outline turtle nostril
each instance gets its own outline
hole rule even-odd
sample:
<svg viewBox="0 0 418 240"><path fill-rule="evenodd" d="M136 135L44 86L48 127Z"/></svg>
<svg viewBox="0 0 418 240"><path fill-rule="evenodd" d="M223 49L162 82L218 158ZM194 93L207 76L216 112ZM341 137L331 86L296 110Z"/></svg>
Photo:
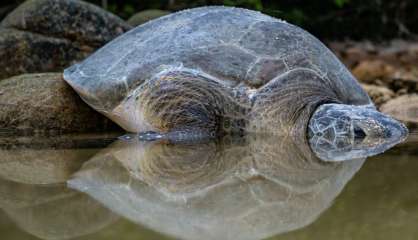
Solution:
<svg viewBox="0 0 418 240"><path fill-rule="evenodd" d="M354 137L360 139L365 138L367 134L366 134L364 130L357 126L354 126Z"/></svg>

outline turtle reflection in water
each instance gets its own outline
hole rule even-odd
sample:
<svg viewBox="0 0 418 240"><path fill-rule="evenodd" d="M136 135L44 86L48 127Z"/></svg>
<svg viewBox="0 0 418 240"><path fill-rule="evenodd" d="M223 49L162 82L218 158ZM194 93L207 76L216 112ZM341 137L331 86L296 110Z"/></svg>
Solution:
<svg viewBox="0 0 418 240"><path fill-rule="evenodd" d="M144 142L132 137L131 141L123 140L114 143L84 164L68 183L70 187L88 194L116 213L133 221L162 233L182 239L260 239L303 227L311 223L327 208L349 180L362 166L364 159L338 162L325 162L317 158L310 150L308 145L296 144L289 138L279 138L275 136L248 135L244 138L224 138L220 141L197 144L168 144L163 141Z"/></svg>
<svg viewBox="0 0 418 240"><path fill-rule="evenodd" d="M175 13L144 24L115 39L82 62L64 70L64 78L90 106L107 116L129 132L148 132L141 137L149 140L164 139L175 142L194 141L222 136L232 133L266 133L285 136L289 135L304 141L307 137L318 155L328 160L342 160L363 155L366 151L370 155L382 152L405 138L408 131L402 124L377 111L368 96L355 79L337 58L317 39L298 27L254 11L217 6L191 9ZM346 157L340 156L340 152L349 153ZM353 145L352 152L346 151Z"/></svg>

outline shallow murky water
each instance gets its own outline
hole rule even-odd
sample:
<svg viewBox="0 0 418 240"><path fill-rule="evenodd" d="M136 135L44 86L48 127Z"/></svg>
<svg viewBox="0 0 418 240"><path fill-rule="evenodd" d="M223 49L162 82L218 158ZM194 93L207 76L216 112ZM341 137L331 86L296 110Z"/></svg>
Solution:
<svg viewBox="0 0 418 240"><path fill-rule="evenodd" d="M323 162L316 158L304 144L265 136L250 136L244 139L224 139L220 141L190 145L170 145L163 143L146 143L133 140L117 140L117 134L27 138L29 137L12 138L4 136L0 138L0 239L225 239L416 239L418 235L418 133L412 133L406 142L378 156L335 163Z"/></svg>

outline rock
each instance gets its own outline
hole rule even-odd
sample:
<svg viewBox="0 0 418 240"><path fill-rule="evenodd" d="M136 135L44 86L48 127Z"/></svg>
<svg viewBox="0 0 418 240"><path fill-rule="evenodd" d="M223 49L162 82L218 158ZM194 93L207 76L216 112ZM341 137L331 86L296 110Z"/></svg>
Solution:
<svg viewBox="0 0 418 240"><path fill-rule="evenodd" d="M368 84L362 84L363 89L367 92L370 97L377 107L381 106L384 103L395 97L395 93L391 90L385 87L381 86L372 85Z"/></svg>
<svg viewBox="0 0 418 240"><path fill-rule="evenodd" d="M392 66L382 61L378 60L366 60L361 62L351 71L356 78L365 83L371 83L375 80L377 79L381 79L390 78L395 72L395 68Z"/></svg>
<svg viewBox="0 0 418 240"><path fill-rule="evenodd" d="M391 100L381 106L380 110L384 113L388 114L392 116L397 119L407 123L418 124L418 94L411 94L407 95L404 95Z"/></svg>
<svg viewBox="0 0 418 240"><path fill-rule="evenodd" d="M17 7L17 3L12 3L10 4L1 6L0 9L0 21L10 13L13 9Z"/></svg>
<svg viewBox="0 0 418 240"><path fill-rule="evenodd" d="M368 58L368 56L367 52L360 48L354 46L347 49L346 50L342 55L345 60L344 59L344 63L345 63L351 68L360 62Z"/></svg>
<svg viewBox="0 0 418 240"><path fill-rule="evenodd" d="M150 10L145 10L137 13L135 14L130 18L129 18L127 22L131 25L133 26L137 26L149 21L153 19L155 19L165 15L170 14L170 13L171 12L157 9L148 9Z"/></svg>
<svg viewBox="0 0 418 240"><path fill-rule="evenodd" d="M418 43L413 40L408 40L394 39L388 43L381 46L379 46L379 53L378 58L383 60L391 64L396 64L403 65L401 64L412 65L418 65Z"/></svg>
<svg viewBox="0 0 418 240"><path fill-rule="evenodd" d="M82 1L74 0L29 0L22 4L10 14L2 21L1 26L7 28L12 28L48 36L52 37L69 39L75 42L93 47L99 47L130 28L130 26L118 17L94 5Z"/></svg>
<svg viewBox="0 0 418 240"><path fill-rule="evenodd" d="M396 39L386 42L374 43L366 41L354 42L355 41L327 42L330 47L337 55L352 71L352 72L361 82L366 84L365 87L369 94L378 106L387 101L389 97L396 97L405 95L418 93L418 42L411 40L404 40ZM392 90L391 94L386 90Z"/></svg>
<svg viewBox="0 0 418 240"><path fill-rule="evenodd" d="M418 70L415 66L411 67L399 69L393 76L393 77L390 82L390 87L395 91L397 95L402 95L408 93L418 93Z"/></svg>
<svg viewBox="0 0 418 240"><path fill-rule="evenodd" d="M23 73L45 72L52 71L58 71L78 60L86 58L95 48L87 48L81 49L75 45L70 40L48 37L46 36L13 29L2 29L0 32L0 60L0 79Z"/></svg>
<svg viewBox="0 0 418 240"><path fill-rule="evenodd" d="M23 73L44 72L59 71L77 61L83 59L92 52L122 33L130 29L129 25L121 19L116 16L101 9L91 4L75 0L29 0L22 4L7 16L0 24L0 60L0 79Z"/></svg>
<svg viewBox="0 0 418 240"><path fill-rule="evenodd" d="M81 132L104 131L119 130L121 129L105 117L95 111L82 101L81 98L63 81L61 73L45 73L41 74L25 74L0 81L0 103L2 111L0 113L0 128L20 130L39 131L51 130L62 133L65 132Z"/></svg>
<svg viewBox="0 0 418 240"><path fill-rule="evenodd" d="M353 71L353 73L361 82L370 83L374 85L387 87L393 91L398 96L410 93L418 93L418 69L414 66L400 67L402 66L396 67L385 62L381 60L376 60L372 61L365 61L359 64Z"/></svg>
<svg viewBox="0 0 418 240"><path fill-rule="evenodd" d="M418 65L418 43L414 40L407 40L395 39L390 41L377 43L368 41L332 41L327 43L331 50L335 52L341 59L344 63L348 63L347 66L351 68L355 64L367 60L374 60L378 59L394 66L399 66L403 64L412 65Z"/></svg>
<svg viewBox="0 0 418 240"><path fill-rule="evenodd" d="M355 66L360 62L367 60L374 59L378 51L377 47L372 43L368 41L354 42L356 41L342 41L334 42L336 41L327 42L327 44L330 48L340 59L347 67L351 69Z"/></svg>

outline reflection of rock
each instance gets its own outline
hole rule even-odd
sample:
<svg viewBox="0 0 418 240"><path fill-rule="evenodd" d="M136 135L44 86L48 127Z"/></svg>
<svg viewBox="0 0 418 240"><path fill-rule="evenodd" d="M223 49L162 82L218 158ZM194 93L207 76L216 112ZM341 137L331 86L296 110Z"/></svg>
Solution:
<svg viewBox="0 0 418 240"><path fill-rule="evenodd" d="M96 140L100 137L106 136L81 136L75 137L68 136L40 137L0 138L0 177L9 180L16 182L30 184L45 184L64 183L68 178L72 174L80 168L82 163L86 161L97 152L100 147L104 147L110 142L102 139Z"/></svg>
<svg viewBox="0 0 418 240"><path fill-rule="evenodd" d="M1 157L0 162L0 177L17 182L32 184L48 184L65 182L69 175L78 169L87 158L82 155L89 156L93 154L94 150L79 151L70 149L63 149L59 150L53 149L13 149L11 150L0 150Z"/></svg>
<svg viewBox="0 0 418 240"><path fill-rule="evenodd" d="M404 95L391 100L386 103L381 107L381 111L390 115L397 119L398 119L407 123L411 123L418 124L418 95Z"/></svg>
<svg viewBox="0 0 418 240"><path fill-rule="evenodd" d="M368 84L362 84L363 89L367 92L370 97L377 107L381 106L384 103L388 101L394 97L395 95L395 93L391 90L385 87L381 86L372 85Z"/></svg>
<svg viewBox="0 0 418 240"><path fill-rule="evenodd" d="M0 103L2 111L0 113L0 128L22 129L53 130L63 132L78 132L111 130L120 129L109 120L89 107L79 97L62 79L62 74L58 73L47 73L43 74L27 74L14 77L0 81Z"/></svg>
<svg viewBox="0 0 418 240"><path fill-rule="evenodd" d="M75 61L83 59L93 51L111 40L118 35L129 29L129 25L119 18L91 4L76 0L28 0L7 16L0 24L0 66L0 79L23 73L57 71L62 69L70 65Z"/></svg>
<svg viewBox="0 0 418 240"><path fill-rule="evenodd" d="M137 26L142 24L153 19L158 18L162 16L166 15L170 13L171 12L167 11L156 9L149 9L137 13L135 14L130 18L129 18L127 22L133 26Z"/></svg>
<svg viewBox="0 0 418 240"><path fill-rule="evenodd" d="M69 183L71 187L87 193L115 212L135 222L140 223L160 232L184 239L259 239L300 228L314 221L322 211L329 207L332 201L362 164L363 160L349 161L337 163L324 163L313 157L307 146L297 146L288 139L280 139L263 136L251 136L246 139L229 143L210 143L195 145L168 145L161 143L126 142L122 141L117 142L88 161Z"/></svg>
<svg viewBox="0 0 418 240"><path fill-rule="evenodd" d="M19 183L7 180L1 179L0 177L0 208L5 209L12 209L33 206L42 204L59 199L65 198L73 196L76 192L66 188L64 184L50 185L35 185Z"/></svg>
<svg viewBox="0 0 418 240"><path fill-rule="evenodd" d="M70 175L77 171L83 162L89 159L93 154L113 141L115 137L107 135L89 135L42 137L10 137L1 135L0 140L0 209L4 210L10 218L26 231L43 239L67 239L94 232L112 223L117 217L97 202L83 194L67 188L65 183Z"/></svg>
<svg viewBox="0 0 418 240"><path fill-rule="evenodd" d="M8 208L4 210L7 214L19 227L36 236L43 239L68 239L84 235L95 232L109 225L118 219L118 217L91 198L81 193L76 193L70 196L41 204L22 208Z"/></svg>

